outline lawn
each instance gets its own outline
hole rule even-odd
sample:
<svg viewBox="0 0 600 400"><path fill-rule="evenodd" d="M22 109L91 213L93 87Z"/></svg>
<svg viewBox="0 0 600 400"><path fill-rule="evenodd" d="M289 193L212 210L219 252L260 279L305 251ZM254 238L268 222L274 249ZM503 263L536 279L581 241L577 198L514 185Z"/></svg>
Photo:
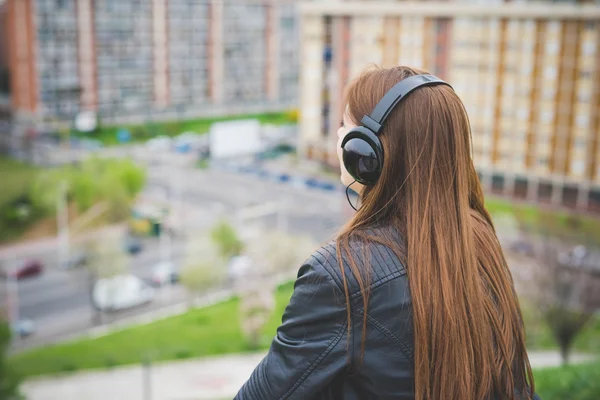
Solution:
<svg viewBox="0 0 600 400"><path fill-rule="evenodd" d="M100 141L105 145L118 145L117 132L122 129L126 129L130 132L132 141L144 141L159 135L175 136L186 131L192 131L198 133L205 133L209 131L211 125L216 122L232 120L249 119L257 119L262 123L279 124L294 123L298 120L295 111L288 111L284 112L240 115L206 118L183 121L149 122L144 124L130 125L100 126L97 132L89 134L75 133L79 137L86 137L96 139Z"/></svg>
<svg viewBox="0 0 600 400"><path fill-rule="evenodd" d="M173 360L204 356L251 351L239 328L238 299L234 299L205 308L192 310L185 314L125 330L92 340L85 340L36 349L11 356L11 365L26 376L56 373L95 368L106 368L118 365L138 363L146 357L150 357L154 360ZM293 283L288 283L279 288L276 295L276 310L264 331L262 347L267 349L274 334L293 290ZM586 351L598 350L598 339L600 332L600 321L596 321L579 336L575 344L576 348ZM545 331L542 338L531 344L536 348L554 348L555 346L549 332Z"/></svg>
<svg viewBox="0 0 600 400"><path fill-rule="evenodd" d="M103 368L140 362L146 357L150 357L154 360L170 360L248 351L250 349L240 330L238 308L239 300L234 299L206 308L193 310L185 314L125 330L92 340L84 340L37 349L11 356L11 365L19 372L27 376L71 371L94 368ZM276 295L277 301L276 309L265 331L262 347L267 349L279 323L285 307L289 301L293 287L291 283L280 287Z"/></svg>
<svg viewBox="0 0 600 400"><path fill-rule="evenodd" d="M579 235L579 239L583 238L593 245L600 246L600 220L597 216L573 214L563 210L524 203L512 202L505 199L488 196L486 200L485 204L488 211L494 216L519 213L525 222L533 226L541 226L559 231L566 234L572 229L570 234L574 234ZM579 225L575 228L569 228L568 224L574 221Z"/></svg>
<svg viewBox="0 0 600 400"><path fill-rule="evenodd" d="M536 390L542 400L596 400L600 399L600 362L564 367L540 369L534 371L535 378Z"/></svg>

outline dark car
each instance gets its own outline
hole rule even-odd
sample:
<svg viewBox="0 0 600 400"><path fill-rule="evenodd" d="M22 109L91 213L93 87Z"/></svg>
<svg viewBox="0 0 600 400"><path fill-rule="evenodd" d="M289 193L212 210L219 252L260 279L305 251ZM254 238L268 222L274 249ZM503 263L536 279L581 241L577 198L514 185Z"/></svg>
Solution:
<svg viewBox="0 0 600 400"><path fill-rule="evenodd" d="M124 246L125 250L126 251L130 254L134 255L139 253L142 249L142 244L141 240L131 236L128 236L125 240Z"/></svg>
<svg viewBox="0 0 600 400"><path fill-rule="evenodd" d="M25 261L17 267L13 269L5 269L2 274L6 277L11 277L15 279L22 279L39 275L43 272L43 266L41 261L34 259L30 259Z"/></svg>

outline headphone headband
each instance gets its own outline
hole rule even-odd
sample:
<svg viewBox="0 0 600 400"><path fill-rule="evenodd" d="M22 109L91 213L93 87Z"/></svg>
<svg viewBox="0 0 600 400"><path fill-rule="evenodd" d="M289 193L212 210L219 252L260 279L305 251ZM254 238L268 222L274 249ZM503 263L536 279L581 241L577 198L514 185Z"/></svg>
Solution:
<svg viewBox="0 0 600 400"><path fill-rule="evenodd" d="M421 75L414 75L404 79L399 82L390 89L378 103L375 107L370 116L365 115L361 120L361 124L377 134L388 116L398 103L414 90L422 86L445 85L452 87L446 82L435 76L427 74Z"/></svg>

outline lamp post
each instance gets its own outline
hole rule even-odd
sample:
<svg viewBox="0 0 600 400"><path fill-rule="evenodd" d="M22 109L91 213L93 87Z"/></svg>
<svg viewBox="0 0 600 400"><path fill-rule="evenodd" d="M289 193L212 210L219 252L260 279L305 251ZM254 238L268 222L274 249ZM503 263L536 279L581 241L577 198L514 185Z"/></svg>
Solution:
<svg viewBox="0 0 600 400"><path fill-rule="evenodd" d="M57 197L57 215L58 237L58 261L61 266L68 261L69 255L69 233L68 218L67 195L68 185L66 181L62 181L60 185Z"/></svg>

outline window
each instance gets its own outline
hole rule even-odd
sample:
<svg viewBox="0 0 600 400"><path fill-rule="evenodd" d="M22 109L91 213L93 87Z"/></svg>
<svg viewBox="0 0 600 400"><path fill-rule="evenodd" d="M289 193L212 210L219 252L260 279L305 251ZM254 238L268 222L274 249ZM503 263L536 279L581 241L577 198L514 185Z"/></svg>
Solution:
<svg viewBox="0 0 600 400"><path fill-rule="evenodd" d="M582 150L584 150L586 147L587 142L586 138L577 136L579 137L575 137L574 142L573 144L575 149Z"/></svg>
<svg viewBox="0 0 600 400"><path fill-rule="evenodd" d="M544 123L550 123L552 120L554 116L554 113L550 111L543 111L541 114L541 121Z"/></svg>
<svg viewBox="0 0 600 400"><path fill-rule="evenodd" d="M586 42L584 42L582 47L582 51L584 55L592 55L594 54L596 50L596 46L595 43L588 41Z"/></svg>
<svg viewBox="0 0 600 400"><path fill-rule="evenodd" d="M593 32L595 30L596 26L595 22L591 21L589 21L585 23L585 30L587 31L591 31Z"/></svg>
<svg viewBox="0 0 600 400"><path fill-rule="evenodd" d="M552 79L556 79L557 75L557 71L556 67L551 66L547 66L544 70L544 77Z"/></svg>
<svg viewBox="0 0 600 400"><path fill-rule="evenodd" d="M553 55L558 54L559 46L557 42L551 41L546 43L545 48L546 54L551 55Z"/></svg>
<svg viewBox="0 0 600 400"><path fill-rule="evenodd" d="M579 92L578 90L577 98L579 102L584 103L589 103L591 99L591 96L589 92L585 92L580 90Z"/></svg>
<svg viewBox="0 0 600 400"><path fill-rule="evenodd" d="M571 163L570 169L572 174L576 175L580 175L584 174L585 170L585 164L584 160L579 159L572 162Z"/></svg>
<svg viewBox="0 0 600 400"><path fill-rule="evenodd" d="M517 111L517 118L520 120L524 120L528 119L529 115L529 110L521 108Z"/></svg>
<svg viewBox="0 0 600 400"><path fill-rule="evenodd" d="M583 115L579 114L581 115L577 115L576 119L576 123L578 127L584 128L588 127L589 123L589 116L587 115Z"/></svg>

